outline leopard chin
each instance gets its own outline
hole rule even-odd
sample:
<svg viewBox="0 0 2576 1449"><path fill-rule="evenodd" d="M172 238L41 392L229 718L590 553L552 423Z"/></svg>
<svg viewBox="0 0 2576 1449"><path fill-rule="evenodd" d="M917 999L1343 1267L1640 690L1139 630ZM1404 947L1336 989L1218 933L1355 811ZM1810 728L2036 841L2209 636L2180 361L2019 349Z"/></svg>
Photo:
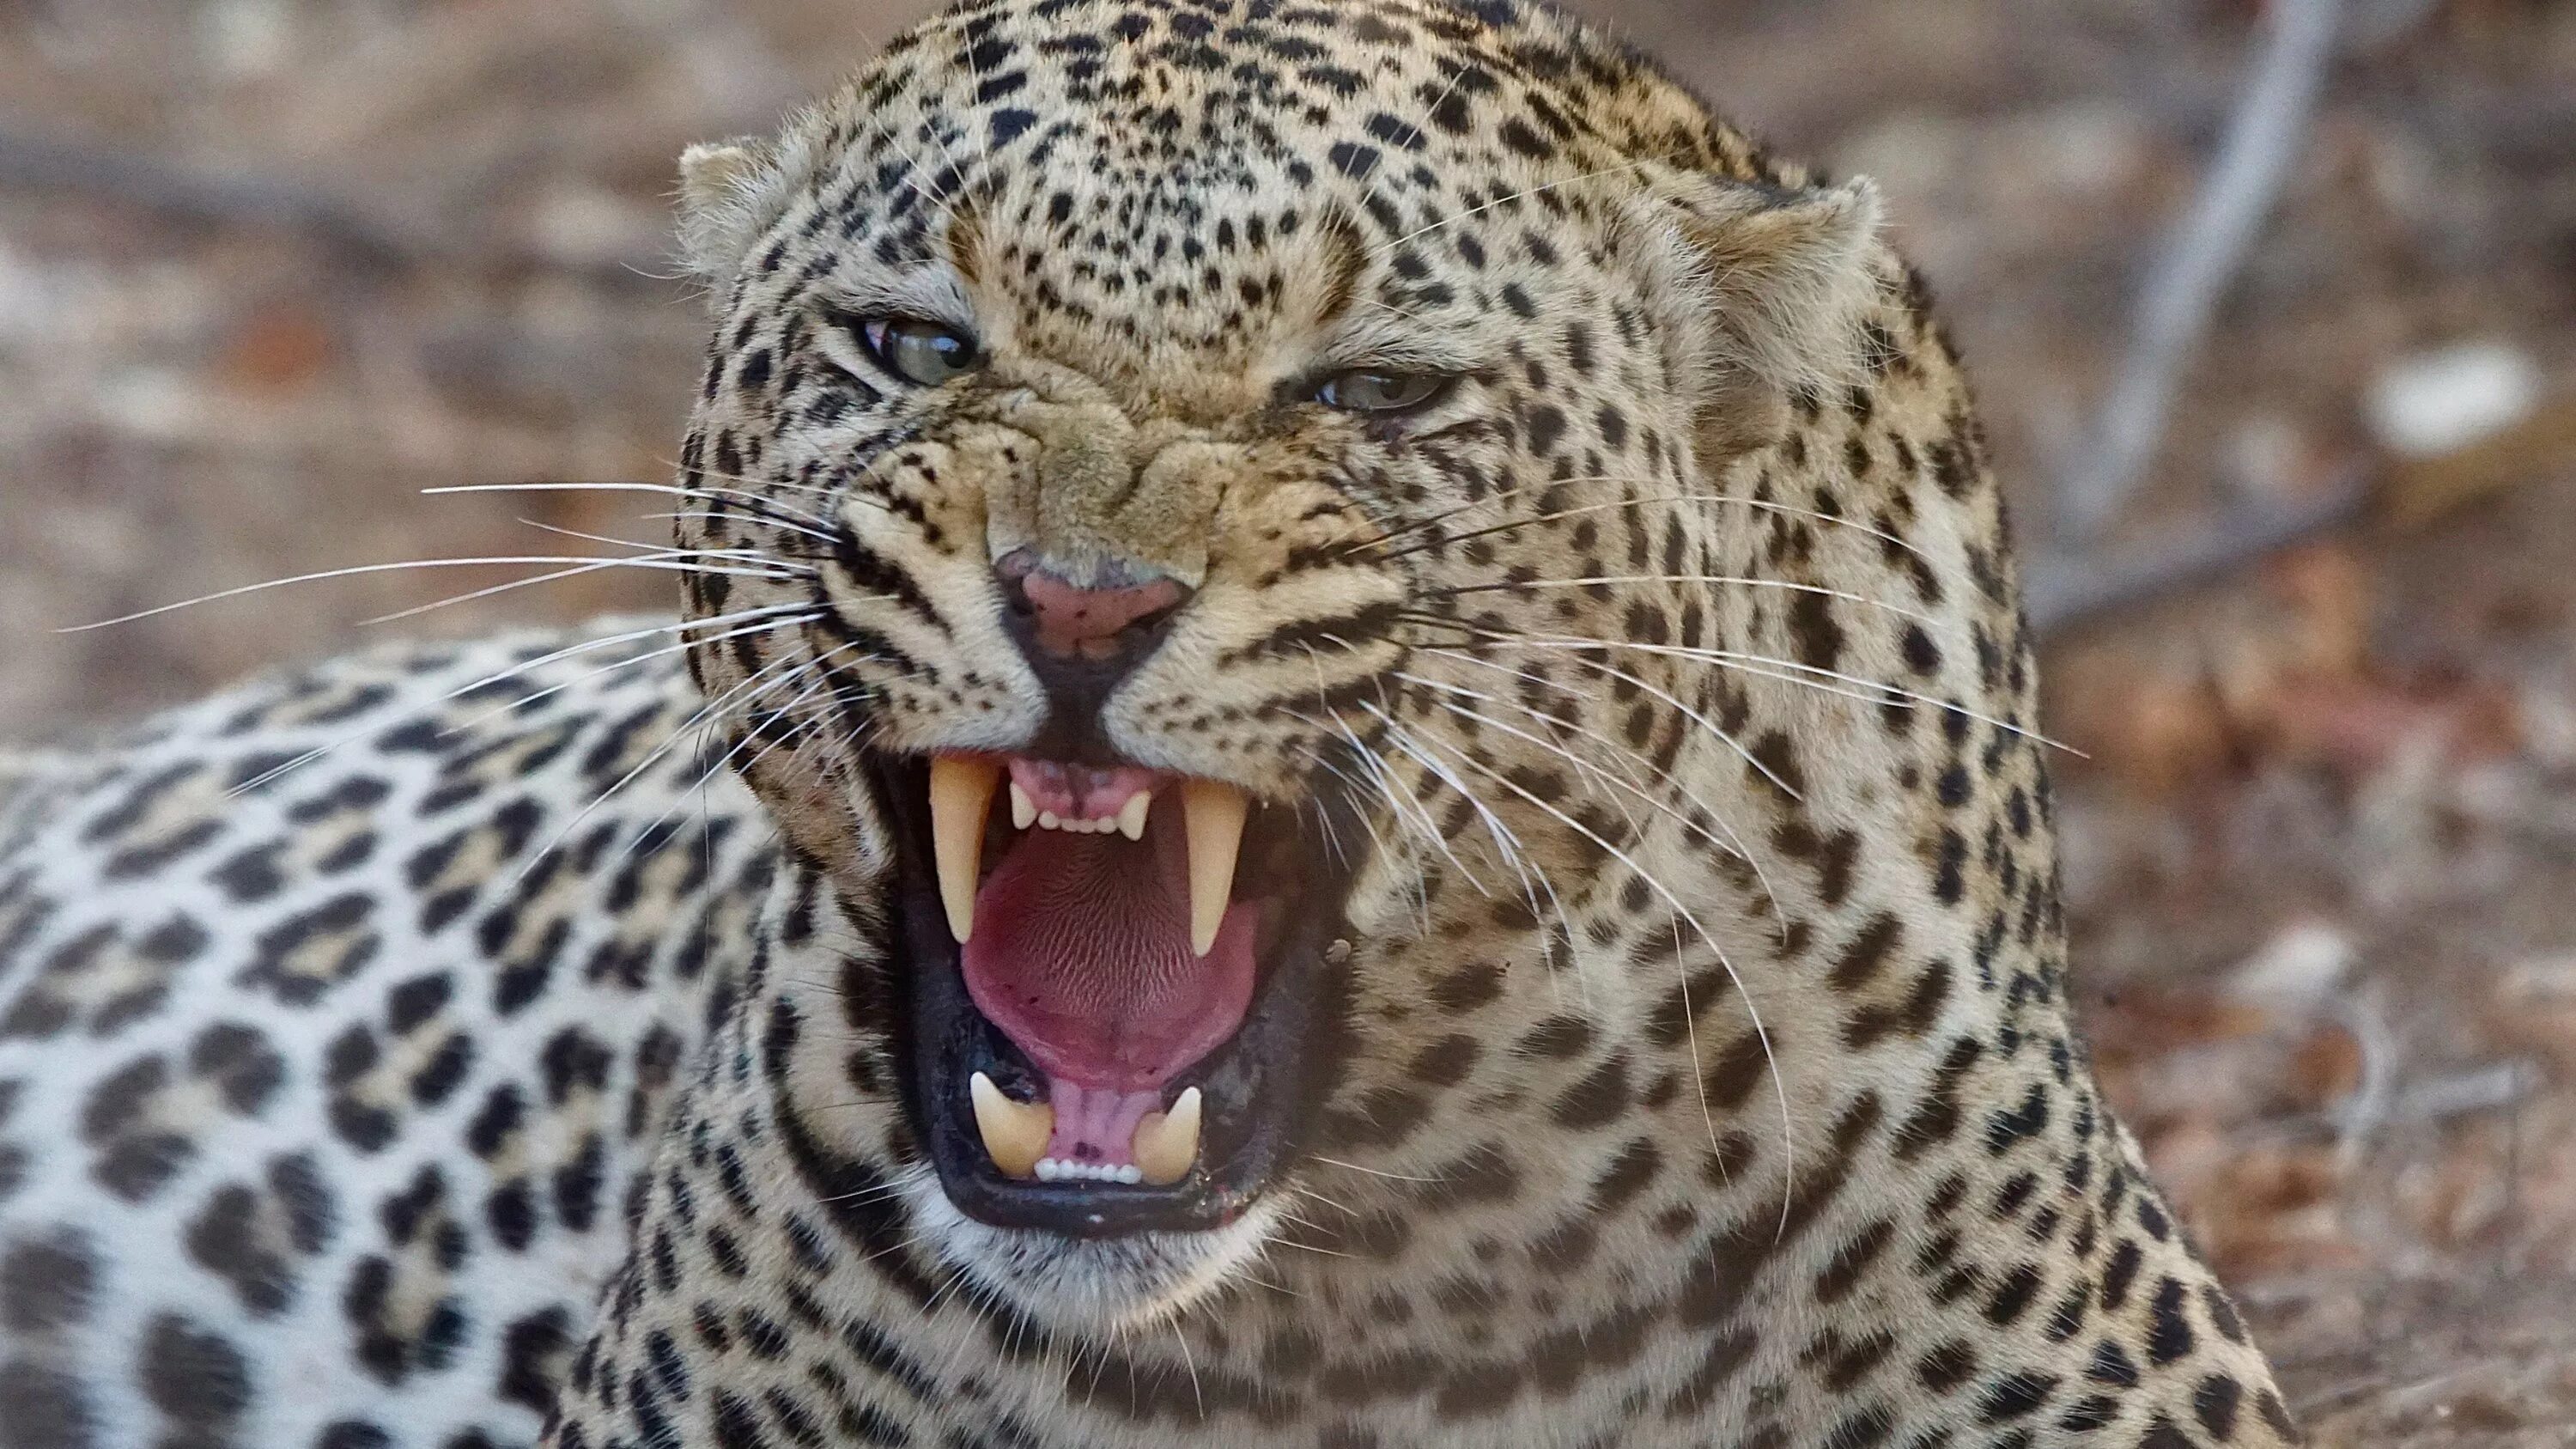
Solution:
<svg viewBox="0 0 2576 1449"><path fill-rule="evenodd" d="M1077 1336L1121 1336L1173 1319L1220 1293L1258 1277L1257 1267L1272 1244L1284 1209L1274 1201L1260 1202L1224 1226L1194 1231L1143 1231L1110 1238L1074 1237L1042 1228L999 1228L966 1215L936 1183L916 1181L903 1195L916 1230L967 1277L968 1292L1051 1331Z"/></svg>

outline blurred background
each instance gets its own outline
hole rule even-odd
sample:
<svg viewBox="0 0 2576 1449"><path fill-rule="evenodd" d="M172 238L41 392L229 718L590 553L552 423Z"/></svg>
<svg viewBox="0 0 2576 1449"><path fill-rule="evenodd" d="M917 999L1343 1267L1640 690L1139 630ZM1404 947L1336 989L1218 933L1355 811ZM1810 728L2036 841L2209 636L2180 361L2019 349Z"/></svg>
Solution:
<svg viewBox="0 0 2576 1449"><path fill-rule="evenodd" d="M1591 0L1755 130L1836 170L1877 176L1978 377L2045 631L2051 732L2083 752L2060 763L2079 992L2104 1075L2199 1236L2266 1328L2293 1398L2327 1444L2576 1445L2576 3L2499 0ZM671 276L664 203L684 143L767 128L919 11L903 0L0 0L0 738L68 733L368 636L363 620L514 576L470 569L362 574L74 636L53 629L296 572L426 557L587 551L519 521L654 539L630 494L422 496L443 484L666 478L701 339L697 299ZM462 630L671 602L610 572L375 627Z"/></svg>

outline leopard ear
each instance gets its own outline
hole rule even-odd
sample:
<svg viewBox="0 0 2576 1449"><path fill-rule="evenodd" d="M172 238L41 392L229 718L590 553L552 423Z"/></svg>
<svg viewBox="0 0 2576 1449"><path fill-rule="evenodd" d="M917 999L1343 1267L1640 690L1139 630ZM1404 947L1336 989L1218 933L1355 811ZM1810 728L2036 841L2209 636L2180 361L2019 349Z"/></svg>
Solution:
<svg viewBox="0 0 2576 1449"><path fill-rule="evenodd" d="M787 188L776 146L766 139L745 137L723 142L691 145L679 161L678 236L684 261L693 275L717 290L732 281L753 241L785 210Z"/></svg>
<svg viewBox="0 0 2576 1449"><path fill-rule="evenodd" d="M1678 236L1681 290L1689 313L1681 330L1693 340L1695 370L1705 381L1701 427L1704 460L1711 463L1778 441L1786 433L1792 396L1847 383L1860 377L1865 363L1863 322L1880 295L1881 196L1865 178L1830 187L1774 188L1691 174L1669 176L1656 186L1667 228Z"/></svg>

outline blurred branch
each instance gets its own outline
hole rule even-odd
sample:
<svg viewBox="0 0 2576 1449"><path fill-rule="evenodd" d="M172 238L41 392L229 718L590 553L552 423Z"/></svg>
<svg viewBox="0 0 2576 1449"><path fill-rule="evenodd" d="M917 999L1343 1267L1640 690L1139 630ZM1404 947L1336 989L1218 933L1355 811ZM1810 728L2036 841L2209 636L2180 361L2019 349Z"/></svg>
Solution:
<svg viewBox="0 0 2576 1449"><path fill-rule="evenodd" d="M2400 461L2372 469L2353 463L2332 487L2310 500L2285 506L2241 506L2194 532L2107 558L2092 550L2039 549L2025 568L2025 597L2031 620L2042 631L2075 625L2095 615L2155 599L2232 570L2274 551L2365 521L2380 529L2407 532L2564 469L2576 450L2576 398L2560 398L2502 432L2438 456Z"/></svg>
<svg viewBox="0 0 2576 1449"><path fill-rule="evenodd" d="M378 264L414 264L439 257L452 249L409 228L395 226L340 197L290 181L246 173L201 171L130 151L17 133L0 132L0 189L78 193L202 224L283 228L303 232Z"/></svg>
<svg viewBox="0 0 2576 1449"><path fill-rule="evenodd" d="M72 193L146 210L197 225L284 230L307 236L367 264L390 269L445 265L488 271L569 271L630 284L648 280L641 271L659 258L639 259L638 264L579 264L524 247L496 247L431 224L398 216L393 210L295 180L248 172L191 167L121 148L0 130L0 190Z"/></svg>
<svg viewBox="0 0 2576 1449"><path fill-rule="evenodd" d="M2315 500L2290 506L2241 509L2196 532L2110 558L2052 550L2038 551L2025 571L2025 602L2032 625L2043 632L2076 624L2094 615L2164 595L2226 572L2275 551L2334 530L2358 519L2373 491L2368 480L2357 473Z"/></svg>
<svg viewBox="0 0 2576 1449"><path fill-rule="evenodd" d="M2134 340L2092 431L2060 481L2054 498L2059 534L2078 543L2095 537L2129 500L2160 443L2180 377L2299 154L2333 48L2342 0L2269 0L2270 34L2267 46L2195 205L2152 270L2140 304Z"/></svg>

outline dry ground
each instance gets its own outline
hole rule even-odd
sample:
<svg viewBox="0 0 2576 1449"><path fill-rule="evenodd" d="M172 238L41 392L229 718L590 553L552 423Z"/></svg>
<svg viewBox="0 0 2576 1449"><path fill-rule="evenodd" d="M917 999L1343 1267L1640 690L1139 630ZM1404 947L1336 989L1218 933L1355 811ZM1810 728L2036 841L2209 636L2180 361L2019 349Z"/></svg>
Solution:
<svg viewBox="0 0 2576 1449"><path fill-rule="evenodd" d="M2144 548L2241 500L2296 500L2341 477L2379 478L2399 501L2368 524L2052 635L2050 727L2086 755L2065 763L2068 875L2088 1020L2105 1074L2202 1237L2246 1294L2321 1441L2360 1446L2576 1445L2576 422L2576 7L2539 0L2349 0L2357 15L2301 167L2187 382L2169 448L2111 544ZM416 557L581 550L513 520L651 537L615 495L422 498L442 484L662 477L699 343L695 303L666 273L662 210L672 156L689 140L763 128L905 17L865 0L14 0L0 9L0 736L71 729L360 637L360 620L505 574L367 574L79 636L49 629L296 571ZM1603 0L1727 108L1793 149L1886 183L1902 238L1932 274L1975 365L2030 544L2054 548L2047 477L2064 470L2119 350L2129 300L2161 227L2185 205L2239 85L2258 0ZM2504 349L2537 377L2537 417L2475 459L2476 499L2440 512L2401 506L2457 472L2396 465L2366 400L2408 358L2463 342ZM469 604L390 627L455 629L667 600L610 574Z"/></svg>

